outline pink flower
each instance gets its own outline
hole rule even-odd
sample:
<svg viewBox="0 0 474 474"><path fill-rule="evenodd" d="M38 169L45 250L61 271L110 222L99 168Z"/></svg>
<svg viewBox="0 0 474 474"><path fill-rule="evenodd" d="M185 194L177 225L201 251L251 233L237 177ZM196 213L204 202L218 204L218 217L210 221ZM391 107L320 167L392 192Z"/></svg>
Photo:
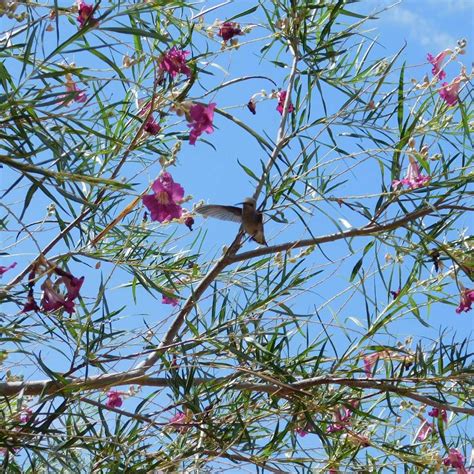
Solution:
<svg viewBox="0 0 474 474"><path fill-rule="evenodd" d="M410 156L409 159L410 162L408 166L407 173L405 178L401 180L394 180L392 183L392 188L396 189L401 186L406 185L410 189L416 189L425 185L431 180L431 176L426 176L421 173L418 164L415 159Z"/></svg>
<svg viewBox="0 0 474 474"><path fill-rule="evenodd" d="M152 135L156 135L160 132L161 128L161 127L151 116L147 121L145 125L144 130L148 133Z"/></svg>
<svg viewBox="0 0 474 474"><path fill-rule="evenodd" d="M41 309L40 308L36 302L36 301L33 294L33 290L31 287L28 294L27 301L24 306L21 312L21 313L25 313L31 311L38 311Z"/></svg>
<svg viewBox="0 0 474 474"><path fill-rule="evenodd" d="M87 97L86 93L82 90L78 89L77 85L72 78L71 74L66 74L66 94L61 95L60 98L63 105L68 106L72 103L71 102L83 103L87 101Z"/></svg>
<svg viewBox="0 0 474 474"><path fill-rule="evenodd" d="M430 423L425 419L424 419L417 433L416 438L417 440L422 442L425 441L428 436L432 433L433 429L433 427L431 423Z"/></svg>
<svg viewBox="0 0 474 474"><path fill-rule="evenodd" d="M345 407L337 407L334 411L333 416L334 423L330 424L327 429L327 433L331 433L343 430L350 424L350 419L352 416L352 409ZM354 407L354 402L353 405Z"/></svg>
<svg viewBox="0 0 474 474"><path fill-rule="evenodd" d="M441 80L445 78L446 77L446 73L444 71L441 66L444 59L451 52L450 50L446 50L441 52L435 57L434 57L430 54L427 55L427 60L431 63L433 67L432 69L432 73L437 79Z"/></svg>
<svg viewBox="0 0 474 474"><path fill-rule="evenodd" d="M53 285L49 277L45 280L41 287L43 291L41 306L44 311L55 311L59 309L64 309L71 315L74 311L75 306L74 301L79 295L79 292L84 281L84 277L77 278L68 272L57 267L54 271L60 276ZM31 293L23 311L24 312L34 309L36 304ZM64 296L59 293L56 289L62 282L66 288L66 295Z"/></svg>
<svg viewBox="0 0 474 474"><path fill-rule="evenodd" d="M448 455L443 461L444 466L449 466L455 468L458 474L463 474L468 473L464 466L465 457L456 449L452 448L449 451Z"/></svg>
<svg viewBox="0 0 474 474"><path fill-rule="evenodd" d="M167 172L163 172L159 177L152 185L153 194L143 196L143 202L150 212L151 216L151 220L161 222L170 221L175 218L180 218L182 214L182 208L179 204L184 196L184 190L180 184L174 182L172 176Z"/></svg>
<svg viewBox="0 0 474 474"><path fill-rule="evenodd" d="M1 266L0 264L0 277L9 270L15 268L17 264L17 262L14 262L8 266Z"/></svg>
<svg viewBox="0 0 474 474"><path fill-rule="evenodd" d="M440 411L438 408L434 407L433 409L428 412L428 415L434 417L439 417ZM445 409L441 409L441 418L446 424L448 420L447 417L447 413Z"/></svg>
<svg viewBox="0 0 474 474"><path fill-rule="evenodd" d="M67 292L66 297L67 300L71 301L79 296L79 292L81 288L84 281L85 277L77 278L72 275L72 274L57 267L54 271L61 277L57 281L57 283L61 282L65 284Z"/></svg>
<svg viewBox="0 0 474 474"><path fill-rule="evenodd" d="M48 277L41 287L43 291L43 295L41 301L41 306L43 310L47 312L62 309L66 310L71 315L74 311L74 303L65 299L65 298L56 291L50 279Z"/></svg>
<svg viewBox="0 0 474 474"><path fill-rule="evenodd" d="M189 430L190 426L188 424L189 421L188 416L181 412L177 412L176 416L175 414L169 421L167 425L176 431L183 433Z"/></svg>
<svg viewBox="0 0 474 474"><path fill-rule="evenodd" d="M235 36L240 35L242 35L242 32L240 28L240 25L234 22L224 22L220 27L219 32L216 34L221 37L222 37L223 41L226 42L231 39Z"/></svg>
<svg viewBox="0 0 474 474"><path fill-rule="evenodd" d="M295 429L295 433L299 436L302 437L304 437L309 433L302 428L299 427Z"/></svg>
<svg viewBox="0 0 474 474"><path fill-rule="evenodd" d="M174 46L168 52L164 54L159 65L160 70L168 72L173 78L178 74L181 73L185 74L187 77L191 77L191 72L190 68L186 65L186 58L191 52L178 49Z"/></svg>
<svg viewBox="0 0 474 474"><path fill-rule="evenodd" d="M474 289L462 289L460 297L460 303L458 307L456 309L456 313L459 314L464 311L465 312L467 312L471 310L472 304L474 301Z"/></svg>
<svg viewBox="0 0 474 474"><path fill-rule="evenodd" d="M26 408L22 410L22 411L19 418L20 423L28 423L32 416L33 411L29 408Z"/></svg>
<svg viewBox="0 0 474 474"><path fill-rule="evenodd" d="M162 303L165 304L169 304L173 306L174 307L178 305L178 299L166 296L167 295L162 295Z"/></svg>
<svg viewBox="0 0 474 474"><path fill-rule="evenodd" d="M146 121L144 128L144 130L148 133L152 135L156 135L160 132L161 128L161 127L158 122L157 123L151 114L150 114ZM141 108L138 115L141 116L146 115L149 113L152 103L150 100L147 104L142 107ZM142 103L141 99L139 102Z"/></svg>
<svg viewBox="0 0 474 474"><path fill-rule="evenodd" d="M281 114L283 114L283 111L287 93L285 90L281 90L278 94L278 106L277 104L276 110ZM290 100L288 107L288 113L290 113L294 112L294 107L291 101Z"/></svg>
<svg viewBox="0 0 474 474"><path fill-rule="evenodd" d="M105 404L107 408L117 408L121 406L122 406L123 402L120 392L114 390L110 390L107 394L107 400Z"/></svg>
<svg viewBox="0 0 474 474"><path fill-rule="evenodd" d="M191 231L193 230L192 226L193 226L195 222L193 218L194 217L189 216L185 219L184 223L189 229Z"/></svg>
<svg viewBox="0 0 474 474"><path fill-rule="evenodd" d="M189 112L189 116L188 120L189 122L188 127L192 128L189 138L189 143L194 145L198 137L204 132L211 134L214 130L212 125L216 103L212 103L207 106L200 104L196 104L192 105Z"/></svg>
<svg viewBox="0 0 474 474"><path fill-rule="evenodd" d="M373 376L372 377L373 366L375 365L379 358L379 353L376 352L364 357L363 361L364 365L364 370L367 378L372 378Z"/></svg>
<svg viewBox="0 0 474 474"><path fill-rule="evenodd" d="M94 6L86 4L83 0L77 0L78 8L78 15L77 20L79 23L81 29L88 23L92 26L98 26L98 21L93 18Z"/></svg>
<svg viewBox="0 0 474 474"><path fill-rule="evenodd" d="M457 104L459 91L461 82L461 78L462 77L458 76L449 84L445 82L443 83L441 88L439 91L440 97L446 102L448 106L453 106Z"/></svg>

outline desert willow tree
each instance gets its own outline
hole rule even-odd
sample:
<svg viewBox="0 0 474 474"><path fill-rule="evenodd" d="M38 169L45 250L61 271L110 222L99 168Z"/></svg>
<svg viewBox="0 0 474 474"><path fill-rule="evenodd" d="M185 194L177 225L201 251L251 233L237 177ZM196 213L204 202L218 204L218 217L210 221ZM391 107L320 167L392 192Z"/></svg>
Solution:
<svg viewBox="0 0 474 474"><path fill-rule="evenodd" d="M420 52L419 67L407 68L403 49L380 59L370 32L377 20L344 1L267 0L218 4L163 0L109 3L16 2L2 1L0 128L2 259L0 458L4 472L396 472L467 472L469 467L468 422L474 412L468 330L472 316L472 242L466 229L472 204L467 187L472 175L472 120L470 72L462 67L462 55L470 47L462 40L436 55ZM195 211L204 204L232 205L251 197L263 213L267 246L256 244L238 223L205 219Z"/></svg>

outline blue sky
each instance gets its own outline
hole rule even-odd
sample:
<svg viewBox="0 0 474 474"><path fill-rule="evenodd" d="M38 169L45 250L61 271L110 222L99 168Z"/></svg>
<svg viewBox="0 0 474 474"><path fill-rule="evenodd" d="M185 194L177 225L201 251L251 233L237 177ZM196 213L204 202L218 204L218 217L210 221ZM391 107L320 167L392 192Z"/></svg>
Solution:
<svg viewBox="0 0 474 474"><path fill-rule="evenodd" d="M435 54L446 48L454 48L458 39L467 38L466 56L458 58L470 69L473 56L473 2L452 0L446 1L426 0L403 2L382 13L378 21L370 22L363 28L367 37L378 38L379 46L375 48L373 56L391 57L406 43L406 47L401 60L418 67L408 70L420 82L425 74L430 73L431 66L425 62L427 53ZM194 147L184 142L178 166L170 170L174 177L196 201L203 200L210 203L234 204L253 193L254 185L237 163L237 159L258 173L260 160L266 161L266 157L253 139L217 114L215 120L216 131L211 135L205 136L217 149L199 141ZM342 291L347 285L347 268L334 265L329 279L321 286L288 299L297 311L306 314L317 309L331 328L347 327L349 332L364 332L352 321L360 317L356 289L348 290L338 302L344 301L341 314L332 308L327 296L328 288L333 292ZM256 116L251 115L244 105L249 97L263 88L270 92L274 87L269 80L259 79L244 82L215 96L206 97L203 101L214 102L249 125L268 134L271 139L275 137L279 120L275 100L259 103ZM142 333L144 321L161 330L165 329L173 313L172 308L148 297L144 291L138 291L137 305L132 301L130 287L123 288L124 274L111 271L113 287L109 304L115 309L127 303L128 309L115 327ZM277 88L285 86L285 71L273 69L265 58L261 62L258 53L261 43L256 43L249 60L243 47L220 56L218 62L204 66L216 75L203 83L215 85L240 75L253 74L267 76L277 83ZM463 337L472 326L472 314L455 315L454 308L439 304L423 310L423 315L433 327L428 330L420 326L416 319L409 316L394 326L402 339L407 336L424 334L435 339L444 328L451 332L458 331ZM177 234L185 236L169 250L187 252L186 243L200 233L206 232L205 256L218 255L222 246L231 241L237 229L234 224L196 218L196 228L192 235L179 226ZM290 216L291 227L270 222L267 226L267 239L271 244L308 237L307 232L299 225L295 216ZM378 184L379 175L367 165L366 173L352 174L353 181L348 183L340 192L349 194ZM81 266L74 270L75 275L88 274L83 293L84 297L96 294L100 272ZM211 23L216 17L222 19L254 5L255 1L239 0L227 6L226 15L220 11L206 15L206 22ZM314 218L314 233L318 235L336 230L332 222L321 213ZM148 168L139 178L136 193L157 177L160 170L158 166ZM360 4L349 5L348 9L367 12L377 10L390 2L365 1ZM323 248L334 259L341 259L347 251L347 247L334 243ZM357 217L349 214L335 206L333 210L335 219L344 219L354 225L364 222ZM29 257L36 252L29 241L22 246L27 253L19 256L20 268L27 264ZM239 41L244 42L266 35L259 27ZM35 204L34 212L44 215L48 202L42 199ZM447 71L451 78L459 72L459 63L449 64ZM320 262L313 263L314 267L328 268L332 263L321 258ZM241 20L246 23L258 23L260 18L255 14ZM308 322L315 334L321 330L317 319ZM52 359L47 361L52 368L59 369L64 362ZM132 342L141 348L142 340L138 338L130 342L129 350L133 352ZM203 10L221 2L202 2ZM360 250L369 240L363 239L355 245ZM160 228L164 233L176 230L174 226ZM314 112L315 116L323 115L318 103ZM257 247L255 243L246 243L245 250ZM0 187L5 188L10 184L6 179ZM389 333L387 341L396 342ZM107 274L107 264L100 270ZM65 59L78 60L72 55ZM31 220L39 218L32 213ZM339 335L337 340L342 341L344 336ZM3 278L9 280L11 272ZM220 48L216 40L215 49Z"/></svg>

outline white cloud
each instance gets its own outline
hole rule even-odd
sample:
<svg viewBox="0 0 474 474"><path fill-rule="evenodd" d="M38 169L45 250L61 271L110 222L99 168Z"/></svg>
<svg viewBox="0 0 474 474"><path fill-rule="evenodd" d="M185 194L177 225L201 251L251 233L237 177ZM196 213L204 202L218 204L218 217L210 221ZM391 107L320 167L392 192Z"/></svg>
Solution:
<svg viewBox="0 0 474 474"><path fill-rule="evenodd" d="M434 52L448 48L453 48L456 44L456 39L449 34L442 31L439 25L428 19L433 16L426 13L422 15L410 9L398 5L386 11L381 17L382 21L387 22L395 26L397 25L401 27L400 33L402 37L405 36L412 40L417 42L426 49ZM437 5L440 6L440 1Z"/></svg>

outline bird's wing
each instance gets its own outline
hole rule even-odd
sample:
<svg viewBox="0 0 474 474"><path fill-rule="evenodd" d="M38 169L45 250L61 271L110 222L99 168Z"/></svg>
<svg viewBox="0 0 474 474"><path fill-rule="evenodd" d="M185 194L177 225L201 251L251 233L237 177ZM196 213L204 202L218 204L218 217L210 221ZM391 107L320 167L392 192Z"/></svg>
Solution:
<svg viewBox="0 0 474 474"><path fill-rule="evenodd" d="M215 205L204 205L195 209L195 211L207 217L212 217L217 219L236 222L241 223L242 217L242 209L238 207L231 206Z"/></svg>

